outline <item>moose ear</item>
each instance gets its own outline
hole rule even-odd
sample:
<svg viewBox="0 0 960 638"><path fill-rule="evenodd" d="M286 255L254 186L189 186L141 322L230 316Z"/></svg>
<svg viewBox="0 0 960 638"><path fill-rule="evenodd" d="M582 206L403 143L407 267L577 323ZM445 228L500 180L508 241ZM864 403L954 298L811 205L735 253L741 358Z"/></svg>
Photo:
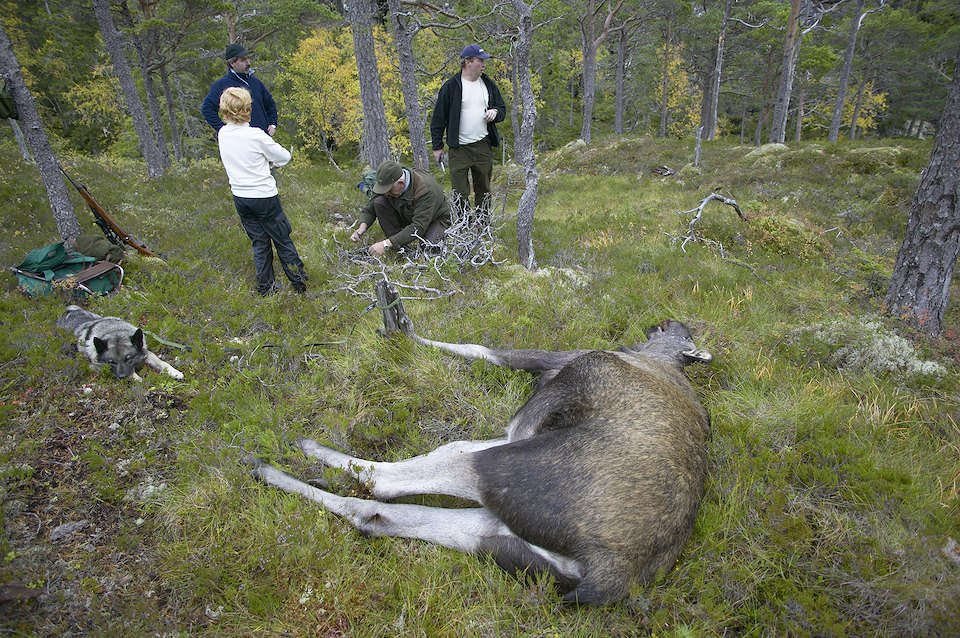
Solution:
<svg viewBox="0 0 960 638"><path fill-rule="evenodd" d="M684 358L684 363L688 364L697 362L704 363L709 363L713 360L713 356L709 351L698 349L692 349L690 350L682 351L681 354Z"/></svg>
<svg viewBox="0 0 960 638"><path fill-rule="evenodd" d="M646 329L645 334L646 338L649 340L653 335L658 334L663 332L663 327L659 324L650 327Z"/></svg>
<svg viewBox="0 0 960 638"><path fill-rule="evenodd" d="M134 334L130 338L131 342L138 350L142 350L144 347L144 337L142 329L138 328Z"/></svg>

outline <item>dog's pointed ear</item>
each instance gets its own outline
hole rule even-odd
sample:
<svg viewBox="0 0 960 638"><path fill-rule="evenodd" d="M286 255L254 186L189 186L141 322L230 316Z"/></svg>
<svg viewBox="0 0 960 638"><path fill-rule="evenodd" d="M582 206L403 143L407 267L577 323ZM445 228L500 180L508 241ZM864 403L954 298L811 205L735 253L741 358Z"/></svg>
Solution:
<svg viewBox="0 0 960 638"><path fill-rule="evenodd" d="M131 342L138 350L142 350L144 347L144 337L142 329L138 328L134 334L130 338Z"/></svg>
<svg viewBox="0 0 960 638"><path fill-rule="evenodd" d="M107 340L101 339L98 337L94 336L93 341L97 354L100 355L104 354L109 348L109 344Z"/></svg>

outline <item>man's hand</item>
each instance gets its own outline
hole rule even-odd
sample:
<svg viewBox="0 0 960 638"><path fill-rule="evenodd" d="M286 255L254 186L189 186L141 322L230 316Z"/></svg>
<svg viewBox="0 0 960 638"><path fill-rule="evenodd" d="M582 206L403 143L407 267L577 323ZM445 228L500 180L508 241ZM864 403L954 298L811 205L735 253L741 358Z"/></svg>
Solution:
<svg viewBox="0 0 960 638"><path fill-rule="evenodd" d="M269 136L273 137L277 127L275 127L277 126L272 124L268 126L267 131L266 131Z"/></svg>
<svg viewBox="0 0 960 638"><path fill-rule="evenodd" d="M434 157L436 162L438 163L442 160L443 154L443 149L438 149L433 151Z"/></svg>
<svg viewBox="0 0 960 638"><path fill-rule="evenodd" d="M366 223L361 223L357 230L352 233L350 240L355 243L360 241L361 236L365 233L368 227Z"/></svg>
<svg viewBox="0 0 960 638"><path fill-rule="evenodd" d="M389 240L384 240L386 241L376 243L371 245L368 249L368 253L372 256L381 257L385 254L387 246L388 246L387 241Z"/></svg>
<svg viewBox="0 0 960 638"><path fill-rule="evenodd" d="M496 118L498 114L497 109L487 109L484 115L484 121L488 123L493 122Z"/></svg>

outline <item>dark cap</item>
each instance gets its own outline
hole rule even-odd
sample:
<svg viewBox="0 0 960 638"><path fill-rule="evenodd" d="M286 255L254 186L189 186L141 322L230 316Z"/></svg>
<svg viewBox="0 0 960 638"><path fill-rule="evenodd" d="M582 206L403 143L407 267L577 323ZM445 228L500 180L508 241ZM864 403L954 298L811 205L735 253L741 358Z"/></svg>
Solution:
<svg viewBox="0 0 960 638"><path fill-rule="evenodd" d="M485 60L491 57L483 48L476 44L471 44L464 48L460 55L461 59L465 59L471 57L476 57Z"/></svg>
<svg viewBox="0 0 960 638"><path fill-rule="evenodd" d="M245 47L238 43L234 43L227 46L224 53L224 58L227 60L247 56L249 53Z"/></svg>
<svg viewBox="0 0 960 638"><path fill-rule="evenodd" d="M387 193L393 186L396 181L403 175L403 170L400 164L395 161L389 160L384 162L378 167L376 175L376 182L372 189L374 193L382 195Z"/></svg>

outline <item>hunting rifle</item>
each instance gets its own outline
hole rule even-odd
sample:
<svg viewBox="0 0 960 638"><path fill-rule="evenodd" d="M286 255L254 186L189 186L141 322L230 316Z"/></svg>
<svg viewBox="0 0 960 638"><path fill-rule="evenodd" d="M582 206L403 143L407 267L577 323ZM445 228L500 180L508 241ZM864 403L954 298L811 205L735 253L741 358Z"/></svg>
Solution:
<svg viewBox="0 0 960 638"><path fill-rule="evenodd" d="M138 241L131 235L122 230L119 226L96 200L84 185L73 180L58 163L59 169L76 189L94 214L94 221L104 233L108 240L118 246L122 242L132 247L145 256L156 256L146 245Z"/></svg>

